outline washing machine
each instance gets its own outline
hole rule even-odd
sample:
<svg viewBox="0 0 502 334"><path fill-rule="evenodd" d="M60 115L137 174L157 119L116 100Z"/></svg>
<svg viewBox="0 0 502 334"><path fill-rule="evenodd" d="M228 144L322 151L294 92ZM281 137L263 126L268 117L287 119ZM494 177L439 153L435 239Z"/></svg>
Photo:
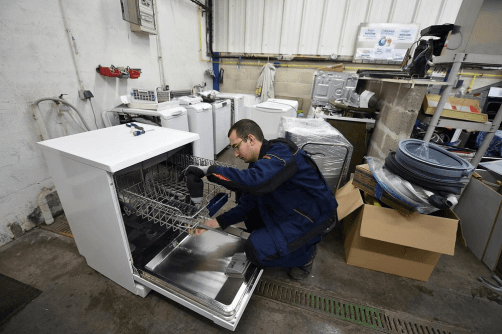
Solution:
<svg viewBox="0 0 502 334"><path fill-rule="evenodd" d="M245 115L245 98L243 94L229 93L221 93L221 92L216 95L216 99L230 99L231 101L232 117L231 124L233 125L238 121L245 118L249 118L249 115Z"/></svg>
<svg viewBox="0 0 502 334"><path fill-rule="evenodd" d="M114 113L118 114L119 118L123 119L120 123L132 121L145 124L157 125L163 127L185 131L189 131L187 109L179 105L173 104L169 108L161 110L138 109L134 108L129 108L122 105L117 107L112 110ZM124 118L123 115L127 115L129 117Z"/></svg>
<svg viewBox="0 0 502 334"><path fill-rule="evenodd" d="M193 96L181 97L179 99L180 103L187 111L189 131L193 133L198 133L201 138L193 143L193 155L205 159L214 160L215 156L214 145L213 122L213 108L211 104L202 102L202 98Z"/></svg>
<svg viewBox="0 0 502 334"><path fill-rule="evenodd" d="M297 117L298 101L281 99L270 99L266 101L255 105L251 109L251 119L257 123L262 129L265 139L269 140L277 138L281 117Z"/></svg>
<svg viewBox="0 0 502 334"><path fill-rule="evenodd" d="M229 145L228 132L232 124L231 119L231 99L224 99L222 100L217 100L211 103L212 107L213 115L213 127L214 149L214 154L217 155Z"/></svg>

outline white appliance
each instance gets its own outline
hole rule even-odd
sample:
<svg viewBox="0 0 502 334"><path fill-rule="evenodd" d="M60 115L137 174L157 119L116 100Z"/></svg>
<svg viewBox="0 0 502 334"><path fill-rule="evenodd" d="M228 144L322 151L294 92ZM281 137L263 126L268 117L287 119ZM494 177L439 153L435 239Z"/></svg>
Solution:
<svg viewBox="0 0 502 334"><path fill-rule="evenodd" d="M297 117L298 101L279 99L269 99L269 100L253 106L251 110L251 119L257 123L262 129L265 139L269 140L277 138L281 117Z"/></svg>
<svg viewBox="0 0 502 334"><path fill-rule="evenodd" d="M187 110L189 130L190 132L197 133L201 138L193 143L193 155L210 160L213 160L215 155L214 146L213 119L212 104L201 102L199 103L184 105Z"/></svg>
<svg viewBox="0 0 502 334"><path fill-rule="evenodd" d="M162 94L165 98L165 91L149 90L145 90L132 88L129 96L120 96L123 103L128 105L129 108L142 109L161 110L175 106L180 104L178 102L173 102L163 99L163 102L159 102L158 93Z"/></svg>
<svg viewBox="0 0 502 334"><path fill-rule="evenodd" d="M227 93L221 93L221 92L216 95L217 98L222 99L229 99L231 100L232 108L232 125L242 119L249 118L249 115L246 114L244 109L245 105L244 103L245 99L243 94Z"/></svg>
<svg viewBox="0 0 502 334"><path fill-rule="evenodd" d="M211 103L212 107L213 115L213 126L214 148L214 154L217 155L229 145L228 132L231 126L231 101L228 99L224 100L218 100Z"/></svg>
<svg viewBox="0 0 502 334"><path fill-rule="evenodd" d="M186 108L178 105L173 105L170 109L158 110L139 109L122 107L120 106L113 109L116 113L129 115L131 121L133 121L141 123L156 124L162 127L170 128L185 131L189 131L187 111Z"/></svg>
<svg viewBox="0 0 502 334"><path fill-rule="evenodd" d="M188 96L182 96L177 99L180 103L180 105L189 105L196 104L202 102L202 98L200 96L190 95Z"/></svg>
<svg viewBox="0 0 502 334"><path fill-rule="evenodd" d="M206 183L204 187L206 193L201 208L186 203L186 183L178 181L178 175L187 165L202 162L197 157L180 155L180 151L188 144L199 138L198 134L144 124L145 133L139 136L133 136L126 124L49 140L37 143L42 151L63 207L80 254L84 256L88 265L131 292L143 297L153 290L231 330L235 329L260 278L262 271L251 264L242 278L229 278L224 272L235 254L243 252L244 239L221 231L210 230L199 236L188 235L188 226L204 224L208 211L205 206L216 194L227 190L212 183ZM202 161L207 164L215 163L211 161Z"/></svg>

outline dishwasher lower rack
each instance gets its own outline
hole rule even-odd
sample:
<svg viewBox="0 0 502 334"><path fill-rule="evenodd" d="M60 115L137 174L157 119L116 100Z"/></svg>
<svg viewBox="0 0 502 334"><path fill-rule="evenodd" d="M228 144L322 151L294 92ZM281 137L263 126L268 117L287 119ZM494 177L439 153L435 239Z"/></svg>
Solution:
<svg viewBox="0 0 502 334"><path fill-rule="evenodd" d="M223 187L208 181L204 179L204 193L203 200L199 205L191 202L185 181L178 181L180 175L189 165L198 165L202 166L215 165L230 167L234 166L184 154L176 154L165 161L148 168L118 176L114 176L118 197L123 210L127 214L135 213L136 215L159 224L175 231L188 232L209 219L209 211L206 207L210 200L219 193L226 193L230 196L231 192Z"/></svg>

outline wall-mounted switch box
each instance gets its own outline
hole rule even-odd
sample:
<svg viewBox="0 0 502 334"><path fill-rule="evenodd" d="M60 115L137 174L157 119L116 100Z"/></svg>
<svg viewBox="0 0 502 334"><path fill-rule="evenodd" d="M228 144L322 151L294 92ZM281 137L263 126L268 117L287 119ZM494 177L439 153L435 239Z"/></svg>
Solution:
<svg viewBox="0 0 502 334"><path fill-rule="evenodd" d="M122 16L124 20L130 22L130 26L132 31L153 34L157 34L157 29L155 20L154 9L154 0L121 0Z"/></svg>

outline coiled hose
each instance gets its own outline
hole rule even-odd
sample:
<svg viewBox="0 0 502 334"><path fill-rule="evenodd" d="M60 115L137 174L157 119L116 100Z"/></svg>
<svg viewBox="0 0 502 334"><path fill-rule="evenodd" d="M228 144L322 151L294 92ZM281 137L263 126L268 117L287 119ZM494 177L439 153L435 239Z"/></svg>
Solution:
<svg viewBox="0 0 502 334"><path fill-rule="evenodd" d="M41 132L42 132L42 140L50 139L44 124L42 120L42 117L40 112L39 103L45 101L51 101L64 104L72 108L76 112L85 128L86 131L91 131L91 129L85 120L83 116L79 110L73 105L67 101L59 98L51 97L44 97L36 100L33 104L37 110L34 110L34 115ZM69 115L75 120L78 125L81 125L77 121L72 114Z"/></svg>

